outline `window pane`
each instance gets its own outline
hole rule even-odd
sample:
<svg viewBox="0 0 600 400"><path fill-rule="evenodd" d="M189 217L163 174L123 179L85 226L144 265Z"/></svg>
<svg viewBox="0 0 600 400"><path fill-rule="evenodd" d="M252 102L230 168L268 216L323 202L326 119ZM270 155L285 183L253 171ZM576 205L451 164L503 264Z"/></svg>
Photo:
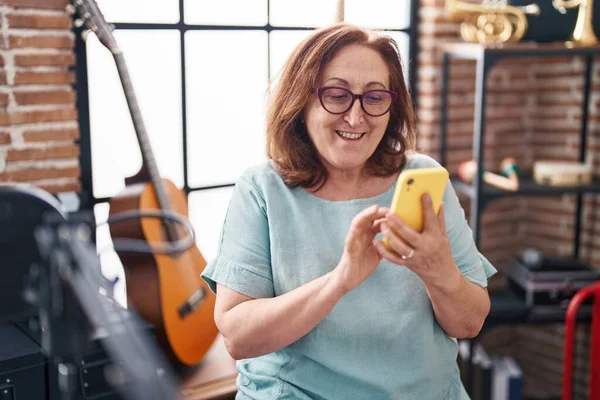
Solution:
<svg viewBox="0 0 600 400"><path fill-rule="evenodd" d="M384 34L389 36L393 38L396 42L400 50L401 60L404 76L407 86L409 85L408 79L409 55L409 35L403 32L391 31L385 31Z"/></svg>
<svg viewBox="0 0 600 400"><path fill-rule="evenodd" d="M328 25L335 23L338 0L270 0L270 9L269 16L271 25L276 26L318 27Z"/></svg>
<svg viewBox="0 0 600 400"><path fill-rule="evenodd" d="M186 89L187 97L189 182L192 187L233 182L247 167L265 160L264 121L268 75L267 70L267 33L263 31L195 31L186 33Z"/></svg>
<svg viewBox="0 0 600 400"><path fill-rule="evenodd" d="M179 33L174 31L145 31L116 31L115 36L125 55L135 94L138 100L142 116L161 175L170 178L181 188L183 181L182 165L181 82L180 53ZM124 177L133 175L140 169L142 162L140 150L124 95L112 56L97 40L93 34L88 38L88 73L89 85L94 195L98 197L113 196L124 187Z"/></svg>
<svg viewBox="0 0 600 400"><path fill-rule="evenodd" d="M272 31L270 34L270 69L271 79L273 80L278 77L285 62L297 45L305 38L313 32L312 30L301 30L297 31Z"/></svg>
<svg viewBox="0 0 600 400"><path fill-rule="evenodd" d="M352 23L371 28L383 28L400 29L408 27L410 22L410 0L345 0L345 20Z"/></svg>
<svg viewBox="0 0 600 400"><path fill-rule="evenodd" d="M112 250L113 244L108 225L99 225L107 221L109 213L109 203L102 203L94 206L94 211L96 222L98 226L96 231L97 237L97 246L103 275L108 279L113 280L118 277L118 280L114 288L114 292L115 300L123 306L127 305L125 276L123 266L118 255Z"/></svg>
<svg viewBox="0 0 600 400"><path fill-rule="evenodd" d="M97 0L98 5L103 13L108 22L113 22L170 23L178 23L180 18L178 0Z"/></svg>
<svg viewBox="0 0 600 400"><path fill-rule="evenodd" d="M263 26L267 24L268 17L267 12L267 0L262 0L185 0L185 23L190 24L221 25L238 25Z"/></svg>
<svg viewBox="0 0 600 400"><path fill-rule="evenodd" d="M216 256L220 234L222 226L233 190L233 186L224 188L194 191L189 194L189 218L195 230L197 243L200 251L208 262Z"/></svg>

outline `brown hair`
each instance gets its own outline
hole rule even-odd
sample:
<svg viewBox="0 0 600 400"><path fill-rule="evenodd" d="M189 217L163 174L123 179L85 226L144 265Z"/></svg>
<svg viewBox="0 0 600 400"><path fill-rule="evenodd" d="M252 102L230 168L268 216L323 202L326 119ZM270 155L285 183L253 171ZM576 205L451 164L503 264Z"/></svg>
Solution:
<svg viewBox="0 0 600 400"><path fill-rule="evenodd" d="M390 117L386 131L374 153L367 162L366 167L371 174L378 176L389 176L403 168L406 162L405 152L414 149L415 137L415 125L412 101L405 82L397 44L393 39L347 23L340 23L316 31L302 42L294 51L282 69L280 80L271 95L267 112L266 137L267 154L288 185L307 187L321 186L327 179L327 172L301 120L303 111L307 105L319 78L325 66L343 47L353 44L363 45L378 52L384 59L390 71L390 90L398 92L398 98L390 111Z"/></svg>

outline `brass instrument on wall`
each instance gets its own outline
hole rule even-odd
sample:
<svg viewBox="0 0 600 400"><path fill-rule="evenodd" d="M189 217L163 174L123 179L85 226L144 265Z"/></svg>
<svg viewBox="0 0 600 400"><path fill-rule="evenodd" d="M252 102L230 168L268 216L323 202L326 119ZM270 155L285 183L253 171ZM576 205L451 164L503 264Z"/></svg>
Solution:
<svg viewBox="0 0 600 400"><path fill-rule="evenodd" d="M557 10L564 14L566 13L566 8L572 8L579 7L579 10L574 31L571 41L567 44L584 46L597 44L598 40L593 28L592 21L594 0L553 0L552 3Z"/></svg>
<svg viewBox="0 0 600 400"><path fill-rule="evenodd" d="M463 39L468 42L489 43L515 42L521 40L528 27L526 15L539 15L540 10L536 3L518 7L507 5L505 1L492 1L488 0L483 3L477 3L461 0L445 0L446 16L453 21L461 21L460 33Z"/></svg>

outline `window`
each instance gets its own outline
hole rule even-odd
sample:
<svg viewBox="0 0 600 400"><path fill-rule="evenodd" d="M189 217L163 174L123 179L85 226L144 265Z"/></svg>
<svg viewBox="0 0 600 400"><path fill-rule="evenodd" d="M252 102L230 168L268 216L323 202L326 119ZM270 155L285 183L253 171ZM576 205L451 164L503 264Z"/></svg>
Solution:
<svg viewBox="0 0 600 400"><path fill-rule="evenodd" d="M220 229L235 179L249 166L264 161L264 124L267 88L270 80L274 80L293 48L315 28L333 23L338 0L97 0L107 20L115 25L114 35L125 56L135 92L161 176L170 179L188 194L190 218L196 230L199 248L208 261L215 256ZM108 200L124 188L124 178L135 174L142 165L142 157L116 68L110 52L101 45L93 34L84 42L78 39L78 75L82 162L83 204L94 208L99 222L108 218ZM416 0L346 0L345 15L347 21L387 31L399 43L410 86L414 87L416 44ZM98 233L98 245L110 245L110 236L107 229ZM112 264L119 260L109 254L102 256ZM106 275L116 275L113 269ZM234 92L242 96L231 97Z"/></svg>

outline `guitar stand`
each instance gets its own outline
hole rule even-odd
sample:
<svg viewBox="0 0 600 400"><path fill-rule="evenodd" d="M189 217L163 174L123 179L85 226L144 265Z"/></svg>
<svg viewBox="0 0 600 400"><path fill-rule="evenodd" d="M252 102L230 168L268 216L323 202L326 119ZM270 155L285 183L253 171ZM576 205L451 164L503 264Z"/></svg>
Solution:
<svg viewBox="0 0 600 400"><path fill-rule="evenodd" d="M45 266L31 265L25 292L26 300L38 307L42 334L42 346L46 352L58 365L60 389L64 400L73 399L77 385L77 369L81 361L81 356L87 349L95 333L104 332L102 340L110 357L115 363L110 371L105 370L106 379L128 400L167 400L179 398L176 381L167 363L145 335L145 331L136 316L114 303L114 298L100 295L100 288L110 295L114 284L102 275L99 259L90 238L95 226L88 220L75 218L68 221L49 220L35 231L35 235Z"/></svg>

